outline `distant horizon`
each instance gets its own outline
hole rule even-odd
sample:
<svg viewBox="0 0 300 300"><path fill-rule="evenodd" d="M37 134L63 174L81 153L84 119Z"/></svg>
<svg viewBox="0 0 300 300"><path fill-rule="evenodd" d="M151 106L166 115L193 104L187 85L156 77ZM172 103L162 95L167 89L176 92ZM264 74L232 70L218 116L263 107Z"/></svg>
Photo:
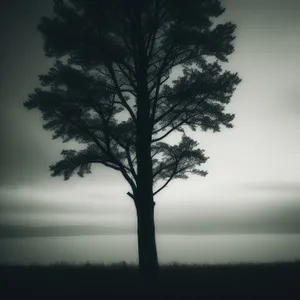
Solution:
<svg viewBox="0 0 300 300"><path fill-rule="evenodd" d="M122 229L117 227L109 226L105 227L97 225L79 225L51 226L38 226L0 225L0 239L19 238L31 238L38 237L42 238L53 237L65 237L88 236L98 236L121 235L136 235L136 230L131 228ZM177 232L168 230L158 229L156 231L156 235L177 235L181 236L198 235L257 235L268 234L272 235L293 234L300 234L300 228L294 231L290 231L282 229L281 231L274 231L271 225L268 231L267 229L256 231L252 231L235 228L234 230L226 230L226 226L223 230L211 229L202 230L199 227L198 231L194 230L183 229Z"/></svg>
<svg viewBox="0 0 300 300"><path fill-rule="evenodd" d="M187 235L157 234L157 244L160 264L169 263L183 263L196 264L209 263L218 264L222 263L259 262L270 262L291 261L300 260L300 234L251 234ZM37 264L42 265L46 265L64 262L65 263L75 264L89 262L90 264L97 263L103 263L108 264L123 261L129 263L138 262L138 254L136 234L125 235L93 235L85 236L14 238L0 239L0 264L19 265Z"/></svg>
<svg viewBox="0 0 300 300"><path fill-rule="evenodd" d="M167 259L168 254L180 260L198 257L194 251L204 251L206 260L223 258L222 249L233 259L235 254L251 259L254 255L268 259L269 253L274 253L274 257L300 255L300 142L300 105L299 90L300 48L300 1L258 0L245 1L231 0L221 0L226 10L217 21L234 23L237 27L234 53L228 57L229 62L222 65L226 71L237 72L242 79L225 111L236 115L232 127L217 133L186 129L186 134L199 143L199 148L204 150L209 159L202 167L209 172L206 177L191 175L188 180L177 179L171 181L165 189L155 196L155 221L158 239L162 234L180 236L167 238L161 255ZM53 0L27 0L23 1L8 1L0 10L2 24L0 28L1 42L0 133L1 137L0 176L0 255L11 261L19 258L24 246L24 258L47 260L48 256L77 258L84 254L96 257L101 252L102 256L122 260L124 256L137 257L136 212L132 199L126 195L130 187L119 172L99 164L92 166L92 173L82 178L76 175L67 181L50 175L49 167L61 159L60 153L64 149L81 150L85 145L72 141L63 144L61 140L53 140L50 132L44 131L42 115L37 111L28 112L23 105L32 91L40 86L38 75L47 73L53 65L53 59L47 58L43 48L43 37L37 29L41 17L53 17ZM186 235L204 235L198 239L217 240L218 233L220 241L206 247L205 243L195 244ZM172 69L168 83L182 75L182 66ZM177 132L163 140L173 145L178 143L181 133ZM63 237L54 243L57 247L52 252L52 240L46 237ZM270 242L264 246L264 253L258 254L265 237ZM278 242L271 239L273 234L281 235ZM250 235L270 234L261 238L256 239ZM228 239L219 234L240 235ZM114 240L114 244L102 245L106 240ZM41 237L38 242L30 237ZM129 240L124 234L133 234ZM70 240L77 244L75 250ZM250 243L243 234L249 235ZM117 235L109 239L108 235Z"/></svg>

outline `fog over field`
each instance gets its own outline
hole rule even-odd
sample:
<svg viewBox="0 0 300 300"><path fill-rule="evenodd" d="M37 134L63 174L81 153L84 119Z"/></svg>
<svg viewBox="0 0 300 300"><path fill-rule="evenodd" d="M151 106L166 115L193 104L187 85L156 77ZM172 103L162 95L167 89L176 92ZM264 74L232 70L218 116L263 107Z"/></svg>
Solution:
<svg viewBox="0 0 300 300"><path fill-rule="evenodd" d="M197 131L189 133L210 158L203 168L209 172L206 177L191 176L188 180L174 180L156 198L156 212L157 232L167 234L205 234L264 233L281 234L300 233L300 105L299 92L300 44L300 2L292 0L280 1L253 1L223 0L224 5L227 9L221 20L237 23L235 51L225 68L238 72L243 81L238 87L226 111L236 114L233 129L215 133ZM1 30L0 69L0 132L1 137L0 176L0 238L66 236L102 234L127 234L135 232L135 209L132 201L126 194L129 188L119 173L98 164L92 167L92 174L81 178L74 176L68 181L50 176L49 166L60 159L60 150L67 148L81 149L81 145L73 143L62 144L60 140L52 140L51 133L43 130L41 115L36 111L29 112L21 105L39 84L38 75L46 72L53 62L44 56L41 37L36 28L41 16L52 14L52 0L32 0L22 1L12 0L0 9ZM168 141L173 144L177 142L179 135L175 133ZM182 73L176 68L172 74L173 79Z"/></svg>

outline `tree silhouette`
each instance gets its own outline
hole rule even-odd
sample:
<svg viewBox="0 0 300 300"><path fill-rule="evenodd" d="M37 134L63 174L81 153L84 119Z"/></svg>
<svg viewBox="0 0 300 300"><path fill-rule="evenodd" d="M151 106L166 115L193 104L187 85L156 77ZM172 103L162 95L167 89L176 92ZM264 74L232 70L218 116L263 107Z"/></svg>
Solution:
<svg viewBox="0 0 300 300"><path fill-rule="evenodd" d="M223 112L240 80L237 74L222 70L222 64L228 61L227 56L233 52L234 33L236 26L230 22L219 24L213 21L225 11L218 0L145 0L141 1L135 0L54 0L54 18L42 17L38 27L44 39L44 49L47 57L56 58L54 65L47 74L39 76L42 87L35 89L24 104L27 109L37 108L42 112L44 123L43 128L54 132L53 139L60 138L65 142L73 140L87 145L83 151L62 150L62 159L50 167L53 176L63 176L66 181L76 172L81 177L91 172L91 163L98 163L119 171L130 185L131 191L127 193L133 200L137 213L139 266L142 276L156 276L159 270L155 238L154 209L154 198L173 178L187 178L188 173L204 176L208 173L199 167L208 160L196 142L185 134L185 128L219 131L222 125L231 129L234 115ZM172 146L161 141L175 131L183 132L180 144ZM183 74L170 84L166 83L172 70L176 66L183 67Z"/></svg>

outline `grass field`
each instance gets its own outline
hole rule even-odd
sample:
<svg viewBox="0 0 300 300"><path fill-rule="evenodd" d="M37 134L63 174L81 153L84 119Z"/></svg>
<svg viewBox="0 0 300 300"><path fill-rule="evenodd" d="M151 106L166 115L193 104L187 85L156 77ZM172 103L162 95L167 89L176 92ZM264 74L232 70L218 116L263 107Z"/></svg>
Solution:
<svg viewBox="0 0 300 300"><path fill-rule="evenodd" d="M154 286L148 286L139 280L137 267L125 264L107 265L76 265L60 264L48 266L0 266L0 277L1 299L90 299L131 299L135 298L144 299L253 299L295 299L300 300L300 262L293 262L289 263L207 265L166 265L161 267L161 274L159 282Z"/></svg>

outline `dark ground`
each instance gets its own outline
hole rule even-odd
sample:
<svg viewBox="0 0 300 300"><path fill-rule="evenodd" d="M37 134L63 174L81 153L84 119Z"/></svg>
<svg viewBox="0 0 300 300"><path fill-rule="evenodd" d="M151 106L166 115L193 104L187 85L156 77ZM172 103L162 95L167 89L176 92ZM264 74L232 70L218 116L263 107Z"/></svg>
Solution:
<svg viewBox="0 0 300 300"><path fill-rule="evenodd" d="M31 266L26 267L14 266L0 266L0 299L6 299L108 299L187 299L191 298L197 299L292 299L300 300L300 261L290 263L222 265L171 265L162 267L160 281L156 286L146 286L139 280L137 267L119 264L107 266L101 265L73 265Z"/></svg>

